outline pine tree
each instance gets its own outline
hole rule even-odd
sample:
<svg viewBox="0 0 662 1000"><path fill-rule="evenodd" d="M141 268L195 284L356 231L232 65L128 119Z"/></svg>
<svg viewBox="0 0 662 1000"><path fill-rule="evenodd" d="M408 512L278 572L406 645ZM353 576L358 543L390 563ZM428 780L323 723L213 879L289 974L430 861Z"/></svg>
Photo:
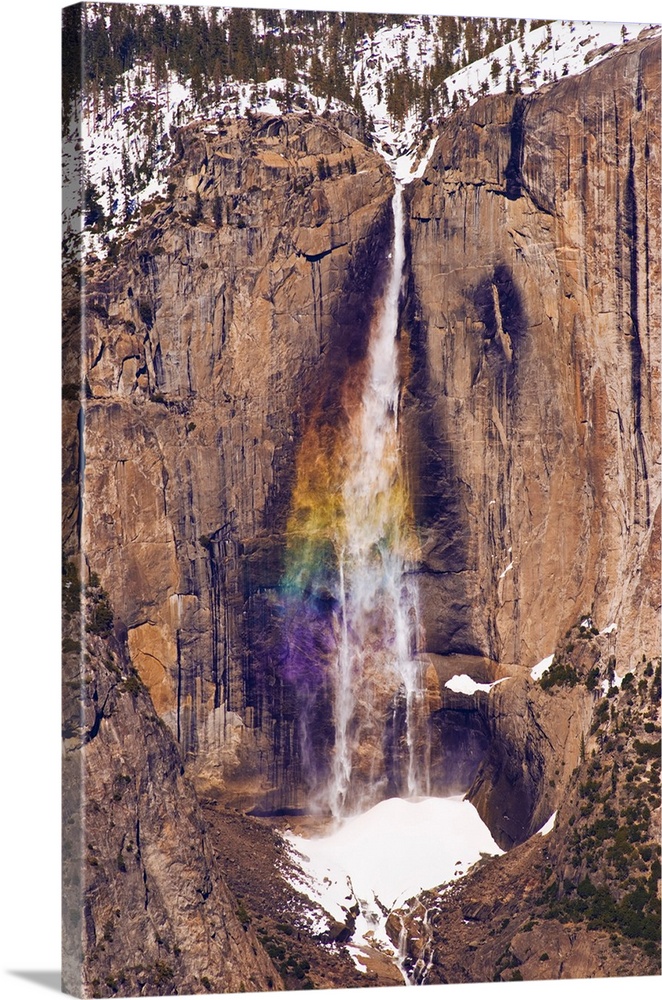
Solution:
<svg viewBox="0 0 662 1000"><path fill-rule="evenodd" d="M104 212L100 202L100 195L95 185L88 183L85 188L84 197L84 222L85 226L91 228L100 226L104 220Z"/></svg>
<svg viewBox="0 0 662 1000"><path fill-rule="evenodd" d="M294 51L290 46L285 50L285 56L283 68L283 74L285 81L285 92L284 97L287 108L291 108L295 91L296 79L296 63Z"/></svg>
<svg viewBox="0 0 662 1000"><path fill-rule="evenodd" d="M80 95L80 73L82 54L81 36L83 31L81 23L82 11L81 6L71 6L63 8L62 15L62 130L65 135L77 101Z"/></svg>
<svg viewBox="0 0 662 1000"><path fill-rule="evenodd" d="M230 73L237 80L248 80L255 79L256 73L256 63L252 30L249 12L242 8L236 8L231 11L228 20L228 46L230 57Z"/></svg>
<svg viewBox="0 0 662 1000"><path fill-rule="evenodd" d="M314 94L318 95L322 93L325 80L325 74L323 65L317 53L316 52L311 55L309 70L309 85Z"/></svg>

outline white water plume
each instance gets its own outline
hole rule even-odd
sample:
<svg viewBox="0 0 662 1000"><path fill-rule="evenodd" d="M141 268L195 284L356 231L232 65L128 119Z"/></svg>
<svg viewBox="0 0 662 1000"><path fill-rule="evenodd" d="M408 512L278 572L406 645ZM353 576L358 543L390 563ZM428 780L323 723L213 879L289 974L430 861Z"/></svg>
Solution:
<svg viewBox="0 0 662 1000"><path fill-rule="evenodd" d="M341 535L335 542L339 565L339 605L337 627L337 662L334 684L335 746L331 778L327 793L329 806L335 818L372 803L383 774L374 774L363 795L351 785L363 739L376 741L374 699L378 691L389 687L404 704L407 763L405 785L399 792L411 796L427 793L427 764L419 759L422 740L415 739L416 716L422 701L420 666L415 659L418 624L417 587L409 572L414 554L413 534L408 522L406 493L399 438L398 415L400 386L398 328L400 295L405 257L403 193L398 184L393 200L394 236L387 283L371 328L364 388L360 408L351 420L342 490L343 515ZM372 762L378 757L373 746Z"/></svg>

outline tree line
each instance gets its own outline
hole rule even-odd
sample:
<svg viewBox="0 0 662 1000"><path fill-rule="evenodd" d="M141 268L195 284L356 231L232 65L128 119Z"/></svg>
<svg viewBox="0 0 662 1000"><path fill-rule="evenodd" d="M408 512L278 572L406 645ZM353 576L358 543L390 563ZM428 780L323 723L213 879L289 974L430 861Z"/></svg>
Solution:
<svg viewBox="0 0 662 1000"><path fill-rule="evenodd" d="M263 83L278 76L285 79L287 92L294 93L298 84L306 84L316 96L343 101L361 110L352 74L357 44L383 27L408 24L406 15L193 7L117 5L102 3L68 7L63 10L63 111L66 124L76 101L81 97L112 106L118 98L117 89L126 71L148 67L155 90L173 74L181 80L190 80L193 97L199 101L216 92L229 80ZM421 75L408 64L404 53L386 81L389 112L395 120L401 119L415 101L422 117L439 109L438 89L449 74L523 34L527 21L504 18L424 17L423 26L434 38L434 60Z"/></svg>

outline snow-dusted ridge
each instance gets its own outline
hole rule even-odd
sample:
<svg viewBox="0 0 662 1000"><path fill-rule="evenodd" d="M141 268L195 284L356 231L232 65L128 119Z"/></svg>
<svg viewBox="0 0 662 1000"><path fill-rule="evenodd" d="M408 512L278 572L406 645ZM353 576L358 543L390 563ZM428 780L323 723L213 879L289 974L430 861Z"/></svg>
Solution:
<svg viewBox="0 0 662 1000"><path fill-rule="evenodd" d="M77 128L73 125L63 153L63 226L65 234L83 233L83 252L104 256L117 238L121 238L140 222L141 208L166 195L173 129L198 120L244 115L248 109L258 113L281 113L286 108L284 79L274 79L264 83L229 81L201 101L194 99L192 83L171 73L157 85L152 65L127 70L114 90L114 104L87 95ZM385 27L357 42L351 76L359 93L373 141L403 184L422 174L434 147L430 129L440 118L486 94L515 90L527 93L563 76L580 73L609 55L617 47L638 37L641 32L660 33L660 25L607 22L556 21L532 30L527 20L519 37L466 66L467 49L459 44L451 61L456 68L434 92L440 113L428 119L416 100L399 119L389 116L386 85L389 75L406 72L419 84L434 66L439 44L437 18L414 14L404 23ZM293 108L317 113L353 110L337 100L320 98L304 83L296 84ZM258 20L258 30L275 32Z"/></svg>
<svg viewBox="0 0 662 1000"><path fill-rule="evenodd" d="M643 32L660 31L660 25L608 22L559 20L527 32L521 39L504 45L489 55L452 75L445 81L451 103L454 95L461 99L468 98L470 102L485 94L504 92L510 88L519 87L523 93L530 93L542 85L569 75L577 75L606 58L617 47L636 38ZM501 67L497 72L494 68L495 61Z"/></svg>

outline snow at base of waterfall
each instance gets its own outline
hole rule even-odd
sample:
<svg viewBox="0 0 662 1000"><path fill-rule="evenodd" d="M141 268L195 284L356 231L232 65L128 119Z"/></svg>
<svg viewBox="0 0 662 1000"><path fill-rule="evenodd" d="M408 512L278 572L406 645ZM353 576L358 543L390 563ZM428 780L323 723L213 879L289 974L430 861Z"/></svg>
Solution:
<svg viewBox="0 0 662 1000"><path fill-rule="evenodd" d="M358 963L362 947L376 947L394 954L395 950L386 934L386 920L388 913L422 891L460 878L484 855L503 854L471 803L459 796L449 798L389 799L381 802L366 812L347 819L323 837L307 838L288 833L284 836L295 869L286 875L293 887L323 908L332 920L344 923L351 907L359 907L355 930L349 948ZM322 934L328 926L328 920L317 919L315 931Z"/></svg>

